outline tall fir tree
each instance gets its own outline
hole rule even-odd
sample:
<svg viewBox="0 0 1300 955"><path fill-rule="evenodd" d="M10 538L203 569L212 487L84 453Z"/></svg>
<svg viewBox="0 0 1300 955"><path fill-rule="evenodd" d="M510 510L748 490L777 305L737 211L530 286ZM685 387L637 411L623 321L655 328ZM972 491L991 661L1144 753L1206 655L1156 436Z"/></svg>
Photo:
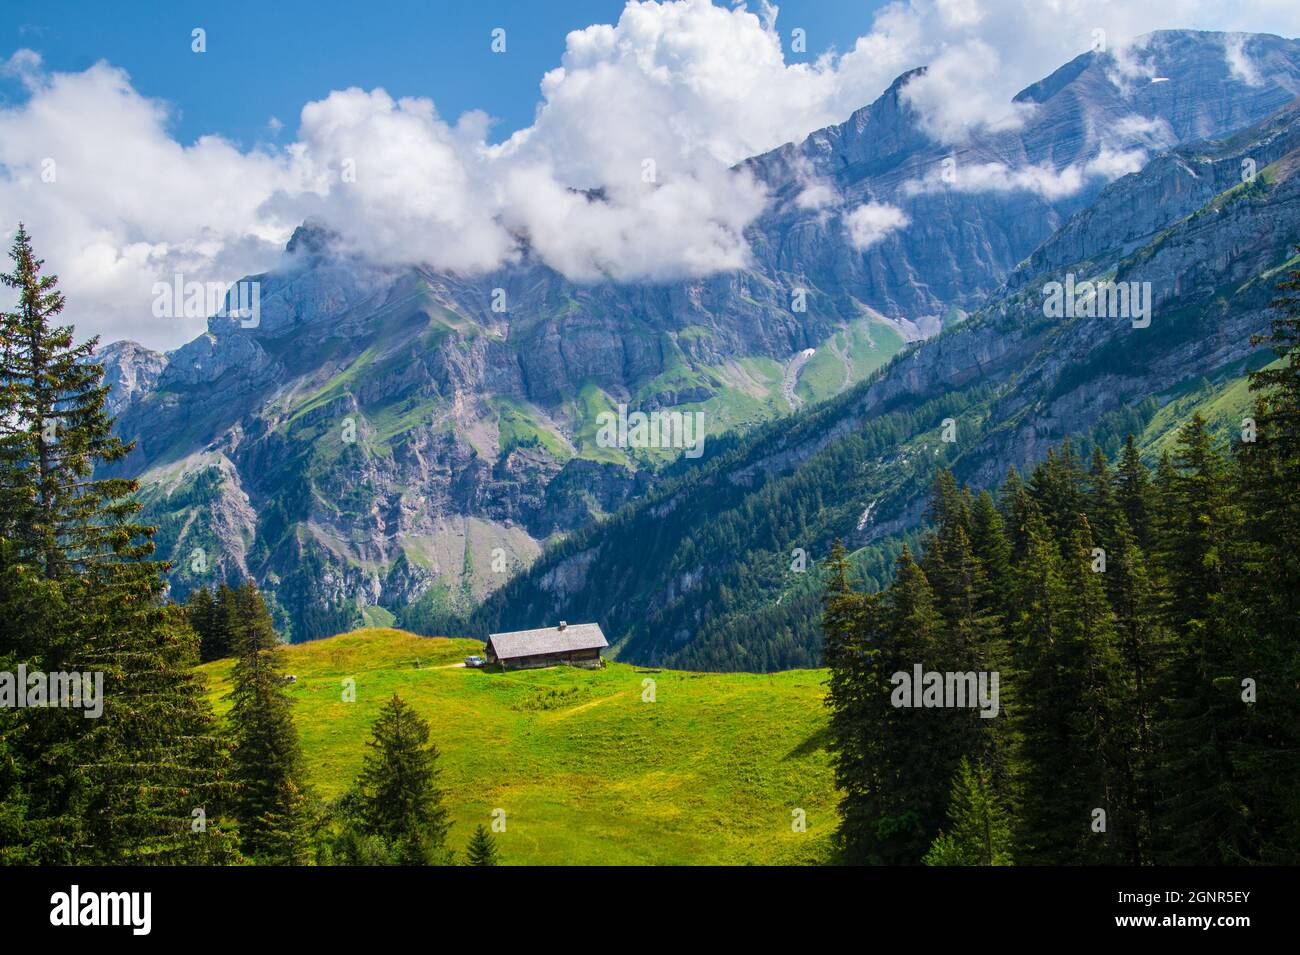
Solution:
<svg viewBox="0 0 1300 955"><path fill-rule="evenodd" d="M1056 820L1063 831L1073 819L1080 836L1073 851L1062 862L1084 861L1107 865L1123 861L1133 836L1132 794L1136 791L1131 760L1133 737L1128 704L1132 691L1125 677L1113 615L1103 580L1102 555L1096 550L1089 521L1081 513L1063 568L1062 578L1066 593L1062 616L1063 650L1060 670L1062 697L1058 704L1069 711L1073 759L1061 806L1067 812ZM1105 828L1095 814L1097 809L1105 811Z"/></svg>
<svg viewBox="0 0 1300 955"><path fill-rule="evenodd" d="M1222 617L1225 586L1229 576L1227 541L1234 531L1225 464L1202 417L1195 415L1179 432L1179 443L1168 473L1160 522L1163 531L1158 552L1167 584L1162 617L1173 638L1171 657L1164 676L1161 734L1163 792L1166 800L1159 839L1159 861L1193 864L1219 864L1241 860L1251 824L1233 773L1231 753L1244 715L1229 638L1217 624Z"/></svg>
<svg viewBox="0 0 1300 955"><path fill-rule="evenodd" d="M227 762L201 682L189 669L196 656L195 638L179 609L165 602L161 565L141 559L152 553L151 529L136 523L135 481L94 477L95 467L122 459L130 448L112 434L101 367L93 361L94 339L76 346L72 328L55 324L65 304L55 276L45 274L21 225L10 250L14 269L0 280L19 294L17 310L0 314L0 389L7 412L0 424L0 498L5 536L2 601L24 614L20 636L3 641L43 670L102 673L103 713L93 720L63 708L25 714L21 733L26 807L34 861L118 863L222 862L234 858L233 842L220 825L195 822L228 791Z"/></svg>
<svg viewBox="0 0 1300 955"><path fill-rule="evenodd" d="M1029 491L1038 504L1055 540L1064 554L1074 533L1078 516L1085 509L1084 486L1084 474L1071 442L1067 438L1058 450L1049 450L1044 461L1035 468L1029 483Z"/></svg>
<svg viewBox="0 0 1300 955"><path fill-rule="evenodd" d="M1106 583L1115 621L1115 629L1129 691L1123 718L1130 728L1127 784L1122 797L1129 822L1122 828L1128 863L1141 866L1152 863L1152 840L1157 804L1155 722L1158 704L1159 676L1168 645L1158 619L1159 595L1149 572L1146 558L1121 511L1114 532L1114 545L1108 557Z"/></svg>
<svg viewBox="0 0 1300 955"><path fill-rule="evenodd" d="M1122 512L1137 545L1145 551L1150 552L1152 545L1152 512L1154 508L1150 470L1143 464L1134 435L1128 434L1114 478L1114 491L1117 508Z"/></svg>
<svg viewBox="0 0 1300 955"><path fill-rule="evenodd" d="M466 850L467 865L483 867L500 865L500 859L495 839L483 824L478 824L475 829Z"/></svg>
<svg viewBox="0 0 1300 955"><path fill-rule="evenodd" d="M948 824L935 840L922 861L931 866L1006 866L1012 864L1012 833L1009 815L1003 800L995 792L991 773L986 766L963 758L953 779L948 812Z"/></svg>
<svg viewBox="0 0 1300 955"><path fill-rule="evenodd" d="M237 619L237 658L233 668L230 718L235 746L233 752L235 794L232 807L239 824L243 852L257 862L280 865L302 864L306 857L307 812L301 749L286 689L282 648L267 608L255 585L249 580L236 593Z"/></svg>
<svg viewBox="0 0 1300 955"><path fill-rule="evenodd" d="M1300 327L1300 269L1291 269L1279 283L1269 333L1255 338L1253 344L1271 346L1278 361L1248 374L1255 397L1253 420L1242 421L1241 439L1235 442L1237 471L1233 497L1240 503L1240 532L1233 540L1219 630L1230 640L1233 673L1240 681L1251 680L1257 689L1230 752L1237 788L1252 824L1249 860L1283 864L1300 857L1300 692L1300 641L1295 638L1295 622L1300 619L1300 497L1294 491L1300 484Z"/></svg>
<svg viewBox="0 0 1300 955"><path fill-rule="evenodd" d="M395 849L398 861L405 865L445 864L451 860L445 842L451 824L439 783L438 749L430 740L429 725L396 694L383 706L372 728L372 736L357 785L360 796L360 814L366 834L381 838Z"/></svg>
<svg viewBox="0 0 1300 955"><path fill-rule="evenodd" d="M1022 807L1017 815L1017 859L1048 864L1067 855L1077 843L1077 795L1062 791L1073 767L1071 710L1061 704L1065 696L1066 637L1065 604L1067 599L1061 557L1045 519L1034 505L1023 527L1025 554L1016 564L1015 612L1010 624L1015 664L1011 678L1019 688L1015 713L1018 743L1016 790Z"/></svg>
<svg viewBox="0 0 1300 955"><path fill-rule="evenodd" d="M872 694L878 687L875 669L879 654L878 642L870 638L871 621L875 620L877 598L869 598L855 590L853 573L846 549L837 538L826 562L827 577L822 614L823 658L829 672L826 702L829 710L833 760L838 790L842 793L837 840L841 854L847 861L862 861L871 850L874 833L877 755L873 750L881 728L874 722L880 715L879 701Z"/></svg>
<svg viewBox="0 0 1300 955"><path fill-rule="evenodd" d="M882 607L883 637L875 700L884 717L877 746L880 764L873 770L878 781L876 843L871 860L891 864L919 864L945 820L948 795L947 785L963 752L963 741L953 736L952 712L942 708L911 708L894 706L890 681L895 672L912 677L917 664L932 670L943 652L945 624L926 574L905 546L897 559L895 580L885 594Z"/></svg>

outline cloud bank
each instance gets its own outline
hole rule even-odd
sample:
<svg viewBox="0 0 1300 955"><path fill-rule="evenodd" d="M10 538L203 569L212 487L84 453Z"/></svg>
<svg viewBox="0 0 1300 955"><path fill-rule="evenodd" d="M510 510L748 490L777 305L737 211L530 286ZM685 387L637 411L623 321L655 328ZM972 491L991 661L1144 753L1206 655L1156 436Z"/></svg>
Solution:
<svg viewBox="0 0 1300 955"><path fill-rule="evenodd" d="M795 63L787 54L794 23L779 22L776 6L715 6L706 0L628 3L617 22L570 32L560 64L542 77L535 121L497 145L488 144L489 117L475 111L449 121L428 98L394 99L381 89L334 90L303 106L291 145L242 150L216 135L183 145L169 134L171 106L139 95L126 73L104 61L78 73L47 73L36 51L14 51L0 71L21 78L28 97L0 110L0 228L8 232L23 218L69 295L68 315L84 334L134 338L154 347L174 347L203 329L201 319L153 319L149 307L153 283L179 274L203 282L227 281L276 266L292 228L313 216L379 265L419 265L471 274L509 264L528 252L575 281L655 281L737 268L749 260L744 231L766 207L764 189L734 163L847 118L909 68L930 65L902 91L926 132L940 143L958 142L974 130L1012 128L1026 119L1013 94L1087 48L1100 28L1113 52L1144 31L1177 24L1241 31L1296 31L1300 16L1293 2L1211 3L1207 0L1170 0L1162 5L1081 0L899 0L879 10L850 49ZM993 164L961 170L959 188L1032 189L1049 196L1075 190L1084 179L1129 171L1138 155L1116 147L1082 168L1009 168ZM852 240L864 249L907 222L893 207L870 204L842 213ZM1246 82L1258 74L1243 44L1228 40L1224 58ZM806 209L829 208L840 201L824 184L811 183L797 202Z"/></svg>

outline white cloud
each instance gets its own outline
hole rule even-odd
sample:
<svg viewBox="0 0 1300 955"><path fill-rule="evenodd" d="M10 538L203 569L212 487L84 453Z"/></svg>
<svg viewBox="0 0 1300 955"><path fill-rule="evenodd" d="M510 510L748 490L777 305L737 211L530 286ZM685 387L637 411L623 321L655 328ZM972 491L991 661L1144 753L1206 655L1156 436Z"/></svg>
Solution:
<svg viewBox="0 0 1300 955"><path fill-rule="evenodd" d="M884 239L890 233L907 226L910 221L908 217L901 209L888 204L873 201L862 205L853 210L845 216L844 220L849 232L851 242L856 249L864 250Z"/></svg>
<svg viewBox="0 0 1300 955"><path fill-rule="evenodd" d="M1034 193L1048 200L1062 199L1079 191L1092 179L1108 181L1141 169L1147 157L1144 149L1115 150L1103 147L1097 156L1086 162L1073 164L1057 169L1047 164L1029 164L1015 168L999 162L956 164L947 180L939 167L903 185L903 193L910 196L950 189L962 192L1007 192L1022 191Z"/></svg>
<svg viewBox="0 0 1300 955"><path fill-rule="evenodd" d="M167 109L160 103L139 96L124 73L101 62L80 73L36 74L33 58L25 57L30 99L20 107L0 109L0 224L7 242L20 218L25 221L48 268L58 273L70 303L67 314L84 334L102 332L109 337L134 336L157 343L176 344L202 330L202 321L178 319L163 326L150 313L152 282L181 272L199 281L234 279L274 263L293 220L278 220L258 208L265 198L289 182L285 159L257 151L243 153L219 137L205 137L186 147L166 134Z"/></svg>
<svg viewBox="0 0 1300 955"><path fill-rule="evenodd" d="M1231 34L1225 38L1225 57L1233 76L1252 86L1258 86L1262 84L1262 79L1256 66L1245 49L1247 37L1242 34Z"/></svg>
<svg viewBox="0 0 1300 955"><path fill-rule="evenodd" d="M1161 4L1073 0L900 0L878 10L852 48L808 63L787 63L782 44L798 22L779 23L775 7L715 6L705 0L628 3L617 22L569 33L561 63L542 78L536 120L495 147L486 144L487 117L474 112L448 122L427 98L394 99L382 90L335 90L304 106L293 142L243 151L217 136L182 146L169 132L169 106L139 95L124 72L102 62L80 73L47 73L32 51L19 51L0 63L0 72L25 84L29 98L0 108L0 230L23 218L69 294L69 315L81 330L171 347L193 336L202 322L178 320L162 325L149 314L152 284L179 271L202 281L227 281L274 266L292 227L315 215L376 261L472 272L510 262L525 239L532 252L576 281L660 279L734 268L748 259L744 231L764 207L763 191L746 175L728 172L730 164L846 118L905 70L929 64L903 91L925 130L938 141L959 141L973 130L1006 128L1024 120L1026 109L1011 103L1013 94L1087 48L1101 28L1127 82L1156 69L1130 41L1145 31L1174 24L1242 31L1297 32L1300 9L1292 0L1168 0ZM1012 169L995 163L961 169L958 188L1031 189L1048 196L1067 194L1089 178L1123 174L1166 133L1138 117L1130 130L1085 167ZM842 200L828 184L809 179L794 203L831 214ZM893 224L869 203L846 216L866 241ZM1229 42L1224 59L1245 78L1260 67ZM42 181L45 159L55 159L56 181Z"/></svg>

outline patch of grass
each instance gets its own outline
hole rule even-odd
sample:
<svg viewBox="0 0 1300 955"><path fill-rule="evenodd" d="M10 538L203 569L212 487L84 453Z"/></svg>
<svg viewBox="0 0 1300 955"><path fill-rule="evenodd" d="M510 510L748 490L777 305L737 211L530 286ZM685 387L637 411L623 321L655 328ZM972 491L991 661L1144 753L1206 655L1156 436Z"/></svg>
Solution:
<svg viewBox="0 0 1300 955"><path fill-rule="evenodd" d="M478 641L421 637L389 629L369 629L286 648L287 671L298 677L290 689L311 783L323 797L342 793L359 771L369 730L382 702L397 692L428 721L441 752L442 781L454 822L450 843L461 853L476 823L487 823L497 807L506 811L507 831L496 835L505 864L770 864L823 861L836 820L832 772L825 744L824 671L792 671L770 674L711 674L642 669L616 662L596 671L568 668L495 673L449 666L483 649ZM230 660L204 665L218 710L226 711ZM356 680L356 702L342 702L342 680ZM792 811L806 812L807 832L791 832ZM642 702L646 679L654 679L655 703Z"/></svg>
<svg viewBox="0 0 1300 955"><path fill-rule="evenodd" d="M795 392L807 402L814 403L831 398L864 379L887 362L905 346L903 336L894 327L883 321L868 317L853 322L846 328L818 345L815 354L803 365Z"/></svg>
<svg viewBox="0 0 1300 955"><path fill-rule="evenodd" d="M541 423L527 405L512 399L501 397L492 402L498 413L498 422L500 453L503 457L516 447L541 446L557 461L564 463L572 457L572 453L561 438Z"/></svg>
<svg viewBox="0 0 1300 955"><path fill-rule="evenodd" d="M578 457L585 459L625 465L627 460L622 450L616 447L601 447L597 442L597 436L600 429L599 414L607 411L616 412L616 406L606 393L592 382L585 382L571 403L573 412L573 443L578 449Z"/></svg>
<svg viewBox="0 0 1300 955"><path fill-rule="evenodd" d="M365 628L391 628L395 620L393 613L382 606L374 605L366 605L361 610L361 615Z"/></svg>

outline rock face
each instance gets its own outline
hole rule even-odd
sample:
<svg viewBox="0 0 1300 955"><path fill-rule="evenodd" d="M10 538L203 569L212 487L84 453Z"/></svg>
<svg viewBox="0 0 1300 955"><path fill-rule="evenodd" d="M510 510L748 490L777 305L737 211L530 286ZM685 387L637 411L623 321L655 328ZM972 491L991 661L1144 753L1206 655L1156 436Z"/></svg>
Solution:
<svg viewBox="0 0 1300 955"><path fill-rule="evenodd" d="M116 416L139 397L153 389L168 362L167 356L151 350L129 341L119 341L98 349L95 360L103 365L104 373L104 383L110 387L107 409L111 415Z"/></svg>
<svg viewBox="0 0 1300 955"><path fill-rule="evenodd" d="M466 611L533 561L544 546L645 495L669 455L605 448L597 438L598 414L624 402L636 410L703 410L711 435L788 412L793 390L784 372L808 347L818 355L790 370L803 398L827 398L864 377L906 342L929 337L999 297L994 309L1011 309L1006 296L1063 263L1115 264L1173 221L1169 210L1195 211L1231 177L1232 146L1165 155L1147 167L1162 174L1107 182L1090 169L1233 131L1271 116L1300 91L1300 42L1255 36L1244 45L1259 74L1249 84L1229 71L1222 34L1155 33L1138 59L1166 82L1128 74L1108 55L1086 54L1020 94L1029 116L1020 129L976 136L955 150L928 139L906 102L908 75L847 121L746 163L770 191L768 210L751 228L752 266L737 272L657 285L576 285L534 261L479 277L379 268L334 253L329 235L309 225L297 230L283 270L261 276L257 326L214 315L205 334L165 357L123 342L102 351L120 431L137 449L116 471L144 475L147 513L161 525L160 548L177 565L171 581L176 595L221 576L253 575L274 596L281 622L297 640L323 636L383 606L412 625ZM862 400L862 415L943 382L962 384L1029 360L1042 335L1031 328L1005 323L979 335L963 326L899 360ZM896 207L909 225L864 238L851 227L856 210L868 203ZM1143 261L1174 294L1186 294L1185 262L1170 251ZM1274 120L1273 141L1257 130L1250 139L1261 169L1283 153L1285 120ZM745 480L762 482L762 463Z"/></svg>

